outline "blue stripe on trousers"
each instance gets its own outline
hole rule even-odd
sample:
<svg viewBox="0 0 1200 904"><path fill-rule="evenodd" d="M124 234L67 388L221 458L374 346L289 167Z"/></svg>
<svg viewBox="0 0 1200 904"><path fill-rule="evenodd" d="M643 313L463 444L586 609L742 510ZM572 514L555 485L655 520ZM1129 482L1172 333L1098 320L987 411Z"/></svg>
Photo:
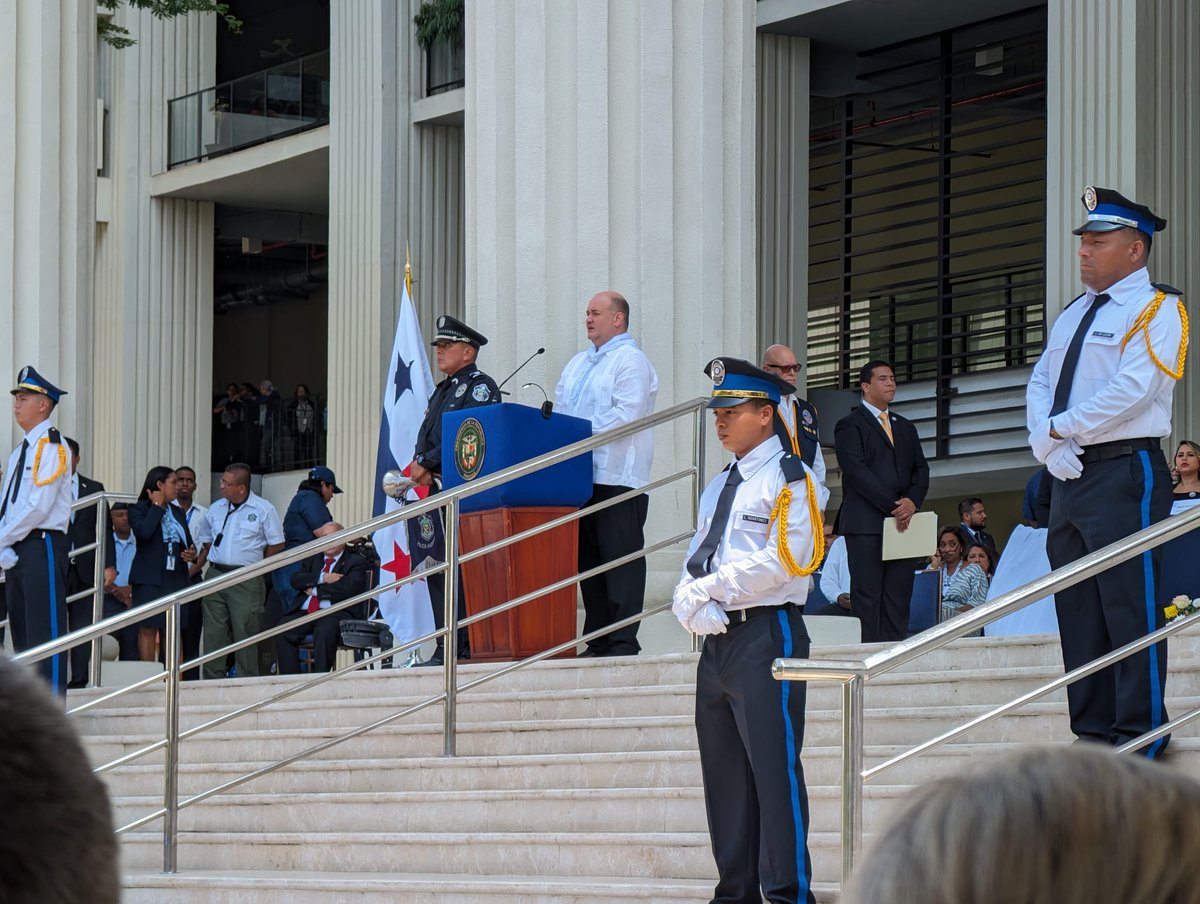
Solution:
<svg viewBox="0 0 1200 904"><path fill-rule="evenodd" d="M49 595L50 623L50 640L56 640L59 636L56 599L57 595L55 567L52 540L48 533L43 532L43 538L46 546ZM60 684L61 654L56 654L51 658L52 686L57 694L61 689Z"/></svg>
<svg viewBox="0 0 1200 904"><path fill-rule="evenodd" d="M795 742L795 732L789 709L790 681L782 681L782 706L789 767L788 774L795 831L796 843L797 873L799 884L798 902L807 900L809 889L809 879L805 867L805 832L795 768L798 758ZM781 627L783 640L783 659L792 657L793 641L786 611L781 608L777 615Z"/></svg>
<svg viewBox="0 0 1200 904"><path fill-rule="evenodd" d="M1160 681L1157 645L1147 649L1150 665L1151 729L1161 726L1163 704ZM1145 589L1145 602L1147 618L1147 634L1156 631L1156 617L1157 599L1153 568L1152 551L1148 550L1142 554ZM1150 502L1153 483L1149 453L1144 450L1137 452L1142 465L1144 486L1141 504L1141 529L1150 527ZM1161 749L1166 740L1161 738L1149 746L1145 753L1147 758L1153 759Z"/></svg>

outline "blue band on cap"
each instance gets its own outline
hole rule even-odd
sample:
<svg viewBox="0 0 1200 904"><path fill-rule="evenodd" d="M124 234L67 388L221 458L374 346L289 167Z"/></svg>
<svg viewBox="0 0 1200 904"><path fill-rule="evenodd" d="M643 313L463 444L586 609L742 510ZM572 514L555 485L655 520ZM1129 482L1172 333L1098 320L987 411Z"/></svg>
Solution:
<svg viewBox="0 0 1200 904"><path fill-rule="evenodd" d="M1155 231L1155 222L1150 219L1141 219L1136 211L1110 203L1099 203L1094 210L1089 212L1087 216L1087 222L1107 222L1137 229L1148 235L1153 235Z"/></svg>
<svg viewBox="0 0 1200 904"><path fill-rule="evenodd" d="M714 387L712 397L736 397L768 399L772 402L779 403L781 397L779 388L773 383L753 376L726 372L720 384Z"/></svg>

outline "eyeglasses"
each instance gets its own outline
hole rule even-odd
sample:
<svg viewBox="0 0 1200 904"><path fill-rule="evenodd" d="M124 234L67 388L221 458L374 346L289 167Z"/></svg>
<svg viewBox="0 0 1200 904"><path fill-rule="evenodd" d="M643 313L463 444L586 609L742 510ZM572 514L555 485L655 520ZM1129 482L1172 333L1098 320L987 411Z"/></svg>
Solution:
<svg viewBox="0 0 1200 904"><path fill-rule="evenodd" d="M777 370L783 373L798 373L801 366L798 362L791 364L767 364L765 366L771 369Z"/></svg>

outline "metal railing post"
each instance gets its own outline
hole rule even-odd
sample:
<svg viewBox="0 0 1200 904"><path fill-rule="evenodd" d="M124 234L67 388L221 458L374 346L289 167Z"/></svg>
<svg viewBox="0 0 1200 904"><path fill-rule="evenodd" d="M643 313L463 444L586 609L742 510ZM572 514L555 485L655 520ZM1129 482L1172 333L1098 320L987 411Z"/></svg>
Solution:
<svg viewBox="0 0 1200 904"><path fill-rule="evenodd" d="M692 521L691 526L694 530L699 521L700 502L704 489L704 475L706 459L705 430L704 414L707 409L702 407L696 410L694 420L694 443L693 454L695 469L692 506ZM699 634L692 633L690 637L690 648L693 653L700 651L701 643Z"/></svg>
<svg viewBox="0 0 1200 904"><path fill-rule="evenodd" d="M863 679L862 675L854 675L842 683L843 698L842 802L841 825L842 889L847 885L860 849L862 836L863 784Z"/></svg>
<svg viewBox="0 0 1200 904"><path fill-rule="evenodd" d="M164 650L165 658L165 707L166 711L163 804L164 812L163 837L163 873L177 873L178 767L180 652L179 619L179 604L165 610Z"/></svg>
<svg viewBox="0 0 1200 904"><path fill-rule="evenodd" d="M456 684L458 616L457 611L457 596L460 577L458 573L459 500L453 497L446 506L444 528L447 568L444 584L444 621L445 631L443 651L443 669L445 698L444 713L444 755L450 757L456 756Z"/></svg>
<svg viewBox="0 0 1200 904"><path fill-rule="evenodd" d="M95 545L93 567L93 602L92 625L103 621L103 598L104 594L103 579L105 563L105 530L108 520L108 500L102 496L96 503L96 518ZM96 636L90 642L90 658L89 662L90 682L93 687L100 687L102 682L102 636Z"/></svg>

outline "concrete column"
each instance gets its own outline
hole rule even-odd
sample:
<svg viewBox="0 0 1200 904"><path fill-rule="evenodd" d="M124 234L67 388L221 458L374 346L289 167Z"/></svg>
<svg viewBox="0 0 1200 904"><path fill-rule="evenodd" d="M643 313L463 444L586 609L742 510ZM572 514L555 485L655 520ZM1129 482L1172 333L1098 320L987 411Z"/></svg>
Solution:
<svg viewBox="0 0 1200 904"><path fill-rule="evenodd" d="M466 109L467 317L493 340L482 357L485 369L503 376L540 345L548 352L523 373L551 391L567 359L586 344L581 317L588 297L606 287L624 292L632 307L632 332L652 359L660 378L659 409L709 392L701 368L716 353L755 356L755 84L754 3L747 0L673 0L657 3L611 0L578 4L541 0L493 0L468 4ZM690 424L656 432L655 472L667 474L689 458ZM661 536L689 508L682 492L652 500L648 537ZM678 570L678 553L661 563L665 576ZM540 394L516 391L516 401L540 402Z"/></svg>
<svg viewBox="0 0 1200 904"><path fill-rule="evenodd" d="M809 39L759 33L757 37L757 202L759 214L757 222L759 341L761 347L780 341L791 345L803 364L807 342L809 219Z"/></svg>
<svg viewBox="0 0 1200 904"><path fill-rule="evenodd" d="M167 169L168 100L213 85L215 65L215 22L212 16L191 15L164 21L124 9L117 19L136 37L137 45L120 51L101 48L99 94L107 111L107 165L98 190L111 201L111 220L91 226L96 240L94 358L90 378L94 386L96 439L85 469L116 489L136 491L151 466L191 464L200 472L201 496L207 496L211 446L212 355L213 207L212 203L150 197L150 177Z"/></svg>
<svg viewBox="0 0 1200 904"><path fill-rule="evenodd" d="M21 365L28 364L71 393L60 407L56 421L63 429L87 438L92 430L91 353L94 192L96 159L95 72L96 34L95 5L71 0L10 0L0 6L0 120L6 124L0 135L0 236L0 319L5 323L4 340L0 342L0 381L12 381ZM9 449L20 432L7 414L0 422L0 444Z"/></svg>
<svg viewBox="0 0 1200 904"><path fill-rule="evenodd" d="M1193 150L1200 145L1200 113L1186 86L1200 83L1200 66L1193 52L1200 32L1200 8L1189 0L1060 0L1048 8L1047 185L1047 317L1050 322L1080 290L1075 255L1079 239L1069 234L1084 214L1079 198L1085 184L1109 186L1149 206L1168 220L1168 229L1155 240L1149 266L1152 278L1194 293L1200 285L1200 214L1196 202L1200 160ZM1195 405L1200 399L1197 341L1193 334L1187 372L1175 391L1175 436L1195 439L1200 427Z"/></svg>

